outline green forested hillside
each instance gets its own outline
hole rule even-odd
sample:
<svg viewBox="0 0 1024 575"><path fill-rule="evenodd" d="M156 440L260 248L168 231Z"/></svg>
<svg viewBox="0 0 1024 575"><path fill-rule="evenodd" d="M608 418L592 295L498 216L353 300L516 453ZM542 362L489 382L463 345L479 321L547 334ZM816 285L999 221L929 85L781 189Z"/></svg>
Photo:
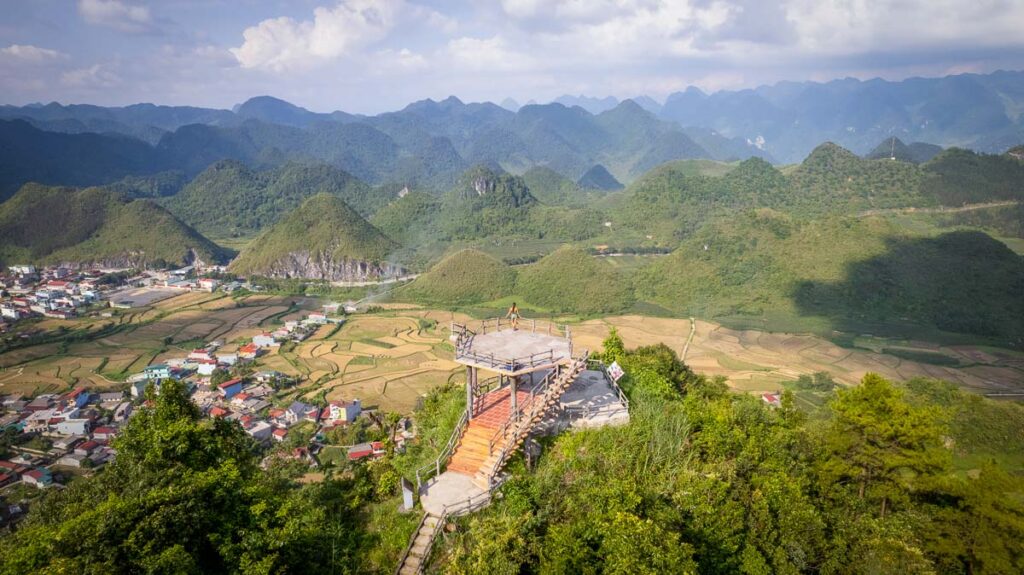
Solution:
<svg viewBox="0 0 1024 575"><path fill-rule="evenodd" d="M435 197L423 192L413 191L401 198L394 200L374 213L370 220L372 224L388 236L406 246L414 246L417 242L435 238L439 235L436 229L436 220L438 216L441 204Z"/></svg>
<svg viewBox="0 0 1024 575"><path fill-rule="evenodd" d="M356 275L362 275L364 266L377 266L386 263L388 257L399 245L370 224L340 198L332 194L321 193L306 200L297 208L282 218L248 245L231 264L233 270L242 274L330 279L340 279L349 272L350 267L356 270ZM373 270L365 270L367 275L374 275Z"/></svg>
<svg viewBox="0 0 1024 575"><path fill-rule="evenodd" d="M577 182L578 186L584 189L598 190L603 191L611 191L618 190L623 188L622 184L602 165L596 164L584 173Z"/></svg>
<svg viewBox="0 0 1024 575"><path fill-rule="evenodd" d="M532 304L558 312L566 311L587 314L621 312L632 303L632 292L628 280L617 271L607 266L604 262L594 258L579 248L563 247L533 264L524 267L519 273L516 289L516 293Z"/></svg>
<svg viewBox="0 0 1024 575"><path fill-rule="evenodd" d="M198 258L208 263L223 261L225 254L221 249L150 200L129 200L118 194L102 188L60 188L28 184L9 200L0 205L0 261L6 264L21 262L51 263L72 262L77 263L106 262L112 265L176 265Z"/></svg>
<svg viewBox="0 0 1024 575"><path fill-rule="evenodd" d="M670 245L692 234L705 222L716 217L726 217L738 209L771 208L804 218L907 207L959 206L963 204L1018 199L1024 194L1024 165L1006 156L990 156L957 149L947 150L922 166L900 161L863 159L834 144L826 143L818 147L799 165L784 174L757 157L746 160L721 176L696 174L687 164L670 163L653 170L628 188L624 194L619 215L628 225L655 235L656 241Z"/></svg>
<svg viewBox="0 0 1024 575"><path fill-rule="evenodd" d="M954 206L963 204L1005 200L1024 200L1024 163L1006 155L991 155L979 154L963 149L951 148L938 155L922 167L926 176L922 186L924 193L934 198L941 204Z"/></svg>
<svg viewBox="0 0 1024 575"><path fill-rule="evenodd" d="M963 395L943 382L915 379L902 386L869 373L858 386L829 393L828 405L809 415L788 391L774 410L752 395L729 393L724 382L695 375L665 344L626 350L614 332L605 343L604 361L616 361L626 370L622 385L631 400L629 425L564 433L548 441L529 467L518 457L498 498L487 508L459 521L449 537L440 538L432 565L450 573L690 573L706 575L733 573L1014 573L1024 569L1024 510L1019 497L1024 489L1017 467L986 457L995 442L1016 453L1023 443L1018 427L1024 415L1022 406ZM982 461L966 474L956 472L964 457Z"/></svg>
<svg viewBox="0 0 1024 575"><path fill-rule="evenodd" d="M934 236L907 232L884 218L831 218L802 222L776 211L762 209L708 225L682 244L673 254L659 260L637 274L635 282L638 297L678 312L703 316L784 314L827 317L836 330L860 331L858 325L906 322L949 331L991 337L1018 347L1024 342L1024 300L1018 296L1024 284L1024 260L1001 243L980 232L952 232Z"/></svg>
<svg viewBox="0 0 1024 575"><path fill-rule="evenodd" d="M165 201L165 206L179 217L204 233L219 237L252 235L272 225L282 216L300 205L303 200L319 193L336 195L362 214L367 215L388 201L383 192L377 193L368 185L342 171L324 164L310 165L291 163L272 170L256 171L237 161L225 160L212 165L197 176L180 192Z"/></svg>
<svg viewBox="0 0 1024 575"><path fill-rule="evenodd" d="M804 210L837 213L848 213L852 211L913 205L928 205L920 193L921 172L913 165L903 162L893 162L889 160L865 160L832 143L825 143L815 149L789 177L792 195L789 201L793 206Z"/></svg>
<svg viewBox="0 0 1024 575"><path fill-rule="evenodd" d="M480 303L500 298L511 294L515 286L516 274L510 267L495 258L477 250L465 249L454 253L446 257L411 283L395 291L395 297L404 300L419 301L448 306Z"/></svg>
<svg viewBox="0 0 1024 575"><path fill-rule="evenodd" d="M522 178L505 173L500 173L483 166L478 166L462 174L457 186L445 196L440 219L440 229L448 237L455 239L468 239L509 233L526 221L530 207L536 204L537 200L530 192Z"/></svg>
<svg viewBox="0 0 1024 575"><path fill-rule="evenodd" d="M868 159L887 159L920 164L929 161L943 150L941 146L919 142L914 142L908 145L904 143L897 137L892 137L884 140L864 157Z"/></svg>
<svg viewBox="0 0 1024 575"><path fill-rule="evenodd" d="M551 205L575 205L583 201L586 196L583 190L570 179L547 167L533 167L522 174L522 178L533 196L543 203Z"/></svg>

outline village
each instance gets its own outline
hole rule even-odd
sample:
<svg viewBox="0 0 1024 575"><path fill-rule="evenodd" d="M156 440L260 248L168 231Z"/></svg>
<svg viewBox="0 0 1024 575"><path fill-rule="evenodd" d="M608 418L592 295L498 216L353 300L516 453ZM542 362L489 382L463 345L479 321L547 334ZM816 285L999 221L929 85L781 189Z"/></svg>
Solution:
<svg viewBox="0 0 1024 575"><path fill-rule="evenodd" d="M302 342L324 326L343 324L353 307L330 302L272 330L262 331L229 352L221 351L225 343L216 339L179 357L170 357L129 376L119 391L92 390L80 385L67 392L27 396L17 393L0 396L0 474L0 528L9 527L26 514L33 500L45 489L60 489L77 477L92 475L117 456L113 441L128 421L159 394L162 383L171 380L182 382L204 417L237 421L256 447L265 452L264 466L278 459L299 461L313 469L321 467L319 452L326 445L342 450L341 458L329 458L328 466L337 467L385 455L385 440L400 450L412 435L407 418L386 429L372 409L365 411L360 399L304 401L291 393L299 378L261 367L260 358L289 342ZM86 314L105 314L112 308L151 304L160 295L200 291L260 290L257 286L199 276L194 269L152 271L129 277L123 270L78 272L57 267L38 270L32 266L13 266L0 279L6 292L0 302L5 330L20 321L41 317L65 320Z"/></svg>

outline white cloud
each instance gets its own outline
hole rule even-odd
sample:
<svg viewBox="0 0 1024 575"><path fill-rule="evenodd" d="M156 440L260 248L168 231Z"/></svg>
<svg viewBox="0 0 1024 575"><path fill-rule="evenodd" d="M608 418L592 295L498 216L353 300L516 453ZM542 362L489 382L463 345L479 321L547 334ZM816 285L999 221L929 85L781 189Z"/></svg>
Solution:
<svg viewBox="0 0 1024 575"><path fill-rule="evenodd" d="M0 49L0 55L6 61L15 61L35 64L53 61L66 58L66 55L58 51L39 47L31 45L25 45L13 44L5 48Z"/></svg>
<svg viewBox="0 0 1024 575"><path fill-rule="evenodd" d="M122 82L120 77L103 65L96 64L89 67L76 69L68 71L62 74L61 79L61 83L66 86L76 88L106 88L114 86Z"/></svg>
<svg viewBox="0 0 1024 575"><path fill-rule="evenodd" d="M1020 44L1024 27L1024 3L995 0L970 1L956 0L791 0L786 4L787 17L794 24L803 51L830 54L844 54L868 51L898 51L910 48L950 48L955 45L994 46Z"/></svg>
<svg viewBox="0 0 1024 575"><path fill-rule="evenodd" d="M496 36L489 38L462 37L451 40L447 46L447 54L453 63L457 64L460 68L476 71L507 71L528 70L535 64L532 58L509 47L505 39L500 36Z"/></svg>
<svg viewBox="0 0 1024 575"><path fill-rule="evenodd" d="M376 55L374 66L378 71L399 72L408 72L422 70L429 68L429 63L423 55L412 51L406 48L398 50L387 49L379 51Z"/></svg>
<svg viewBox="0 0 1024 575"><path fill-rule="evenodd" d="M286 17L265 20L243 32L244 43L239 47L230 50L244 68L262 68L278 71L294 68L308 67L322 61L352 54L355 50L383 39L394 25L396 13L402 0L347 0L332 8L319 7L314 10L313 21L299 21Z"/></svg>
<svg viewBox="0 0 1024 575"><path fill-rule="evenodd" d="M153 20L148 7L131 4L121 0L78 0L78 10L83 19L89 23L111 27L125 32L138 33L148 32L154 30Z"/></svg>

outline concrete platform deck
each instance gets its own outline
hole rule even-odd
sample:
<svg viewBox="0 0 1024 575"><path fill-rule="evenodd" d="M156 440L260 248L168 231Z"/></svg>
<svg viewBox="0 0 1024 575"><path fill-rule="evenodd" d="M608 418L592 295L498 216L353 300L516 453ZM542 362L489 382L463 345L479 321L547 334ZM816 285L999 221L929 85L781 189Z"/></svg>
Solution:
<svg viewBox="0 0 1024 575"><path fill-rule="evenodd" d="M464 474L446 471L423 486L420 497L421 504L427 513L440 515L447 505L449 513L457 512L460 507L469 506L470 497L474 503L478 502L485 491L473 483L472 477Z"/></svg>
<svg viewBox="0 0 1024 575"><path fill-rule="evenodd" d="M509 375L517 375L535 370L542 367L549 367L567 362L571 359L572 351L571 341L564 337L542 333L536 333L523 329L515 331L508 329L473 336L466 348L456 353L455 362Z"/></svg>
<svg viewBox="0 0 1024 575"><path fill-rule="evenodd" d="M587 370L582 373L561 396L560 402L564 412L569 412L568 426L575 428L589 428L629 423L628 407L620 400L616 391L601 371Z"/></svg>

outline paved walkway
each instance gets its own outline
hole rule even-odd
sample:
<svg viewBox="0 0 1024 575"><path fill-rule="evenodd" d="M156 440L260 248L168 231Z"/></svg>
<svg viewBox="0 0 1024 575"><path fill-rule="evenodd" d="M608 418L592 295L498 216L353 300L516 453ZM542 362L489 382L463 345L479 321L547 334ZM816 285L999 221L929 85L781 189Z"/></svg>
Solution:
<svg viewBox="0 0 1024 575"><path fill-rule="evenodd" d="M607 425L626 424L629 420L628 408L621 402L617 393L601 371L586 370L578 377L562 395L560 400L562 407L575 412L570 419L570 427L579 428L599 427ZM586 414L580 416L581 411Z"/></svg>
<svg viewBox="0 0 1024 575"><path fill-rule="evenodd" d="M428 513L439 516L447 505L450 513L462 506L467 505L468 498L477 498L486 492L472 482L472 477L464 474L446 471L424 485L420 500L424 510Z"/></svg>

